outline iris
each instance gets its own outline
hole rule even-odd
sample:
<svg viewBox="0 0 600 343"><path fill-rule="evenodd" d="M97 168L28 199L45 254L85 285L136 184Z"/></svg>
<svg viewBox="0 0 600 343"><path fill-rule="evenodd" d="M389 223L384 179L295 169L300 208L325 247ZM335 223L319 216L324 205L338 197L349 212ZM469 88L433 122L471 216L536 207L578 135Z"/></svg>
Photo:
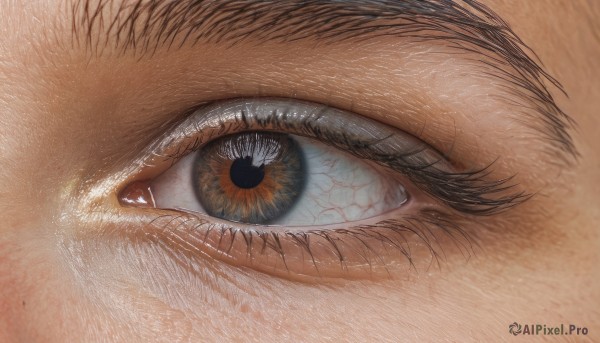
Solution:
<svg viewBox="0 0 600 343"><path fill-rule="evenodd" d="M290 135L272 132L246 132L223 137L207 144L197 155L192 172L192 179L196 197L207 214L227 220L256 224L266 224L284 215L292 208L305 187L305 163L303 153L299 145Z"/></svg>

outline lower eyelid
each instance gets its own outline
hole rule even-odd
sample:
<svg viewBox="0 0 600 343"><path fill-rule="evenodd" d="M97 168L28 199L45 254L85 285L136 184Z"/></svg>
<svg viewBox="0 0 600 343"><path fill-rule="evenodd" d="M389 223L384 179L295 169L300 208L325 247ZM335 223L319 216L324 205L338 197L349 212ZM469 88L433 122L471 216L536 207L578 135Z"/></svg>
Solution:
<svg viewBox="0 0 600 343"><path fill-rule="evenodd" d="M184 256L190 263L197 259L214 259L238 267L245 267L283 278L310 282L313 278L324 279L372 279L404 277L415 270L425 269L443 263L446 252L450 256L471 256L474 242L453 216L436 210L424 209L415 214L399 215L393 212L384 219L345 228L341 225L315 230L283 230L278 227L263 227L233 224L225 221L214 221L195 214L169 211L159 211L141 227L129 228L116 233L130 240L132 244L156 244L167 251L168 255ZM449 252L456 249L459 253Z"/></svg>

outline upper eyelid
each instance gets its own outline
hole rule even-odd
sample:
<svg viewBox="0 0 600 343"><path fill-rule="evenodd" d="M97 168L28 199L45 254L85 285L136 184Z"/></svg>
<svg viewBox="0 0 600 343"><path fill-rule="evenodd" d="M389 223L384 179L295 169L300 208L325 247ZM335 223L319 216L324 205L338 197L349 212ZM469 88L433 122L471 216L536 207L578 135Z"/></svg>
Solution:
<svg viewBox="0 0 600 343"><path fill-rule="evenodd" d="M313 123L320 120L321 126L354 125L355 129L344 132L348 139L350 134L368 140L371 145L401 134L401 138L393 141L404 146L396 146L394 150L400 153L406 153L415 154L425 149L430 152L429 162L433 163L445 161L442 154L434 148L425 144L411 135L400 130L359 115L325 105L293 99L277 98L251 98L249 99L235 99L219 101L203 106L166 134L169 139L159 141L154 146L150 147L153 155L151 159L159 163L166 160L175 160L188 153L197 149L211 140L231 131L242 131L250 129L252 120L261 121L269 120L276 110L278 116L285 117L291 114L287 111L292 102L300 106L300 111L305 115L310 115L310 118L304 117L301 124L297 120L292 123L283 121L277 123L265 122L259 125L261 129L283 130L296 129L296 134L311 135L310 128L301 125ZM173 146L188 140L184 146L179 145L174 151ZM255 108L255 103L260 103L259 108ZM334 121L324 125L323 121ZM340 118L345 118L348 122L343 122ZM298 112L291 115L298 117ZM203 138L197 137L202 132ZM382 136L377 138L376 133ZM145 165L153 163L149 161Z"/></svg>
<svg viewBox="0 0 600 343"><path fill-rule="evenodd" d="M259 98L239 98L219 100L197 106L187 112L188 114L160 136L156 138L152 144L142 151L137 163L133 163L137 169L160 165L167 161L172 165L177 160L212 140L232 131L246 131L250 123L244 123L238 120L239 106L249 102L257 101L282 111L292 102L306 106L326 118L329 112L345 115L352 115L352 113L326 105L295 99L267 97ZM356 114L361 122L377 123L375 120ZM428 145L432 152L440 156L445 156L434 148ZM272 128L275 132L291 128L282 126L278 128ZM411 141L416 146L420 140L415 138ZM389 127L391 131L403 132L399 129ZM379 123L375 125L388 128L388 125ZM409 133L406 137L412 137ZM295 134L302 134L300 131Z"/></svg>
<svg viewBox="0 0 600 343"><path fill-rule="evenodd" d="M532 108L535 115L530 121L536 122L530 126L537 130L553 158L560 157L569 164L578 154L569 131L574 128L575 122L558 107L546 84L552 85L562 91L559 82L547 73L536 60L528 56L530 50L501 17L486 6L472 0L466 4L450 1L425 0L410 2L349 0L342 3L334 1L323 1L298 4L292 1L270 2L231 0L220 1L218 6L211 7L210 2L180 1L175 3L138 0L119 2L112 0L76 0L70 12L75 43L84 40L83 46L93 50L113 47L122 52L134 51L143 56L165 48L175 48L199 42L212 42L231 46L242 40L252 38L257 41L277 41L287 44L297 40L308 39L323 41L358 40L381 35L421 41L440 41L451 47L465 52L479 54L476 58L487 74L506 84L519 99L518 106Z"/></svg>

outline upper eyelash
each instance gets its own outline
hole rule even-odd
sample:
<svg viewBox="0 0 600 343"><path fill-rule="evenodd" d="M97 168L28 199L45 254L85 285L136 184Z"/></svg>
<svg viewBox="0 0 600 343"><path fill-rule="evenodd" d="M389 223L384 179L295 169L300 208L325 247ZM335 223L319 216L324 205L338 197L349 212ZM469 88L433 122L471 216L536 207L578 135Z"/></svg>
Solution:
<svg viewBox="0 0 600 343"><path fill-rule="evenodd" d="M530 199L532 195L523 190L518 190L518 183L512 183L515 175L497 180L489 180L495 161L482 168L460 172L451 171L439 166L443 159L442 154L423 144L410 151L398 153L388 151L375 147L393 136L387 136L368 140L350 136L344 132L335 132L314 124L319 120L320 116L305 118L301 122L292 124L277 118L289 115L284 111L277 113L272 113L268 118L255 118L253 122L242 110L241 117L226 121L219 119L222 134L226 131L240 131L254 129L260 129L265 130L270 125L276 130L294 130L294 133L309 136L352 154L358 158L369 160L389 168L406 176L425 191L454 209L462 213L479 216L487 216L496 214L516 206ZM210 140L202 141L197 137L192 142L165 157L173 163L182 157L199 149ZM434 152L438 156L436 161L426 161L418 155L426 151ZM204 104L204 107L215 104Z"/></svg>
<svg viewBox="0 0 600 343"><path fill-rule="evenodd" d="M414 165L406 162L406 156L398 156L390 159L384 155L380 160L372 159L396 171L403 172L412 181L422 186L429 194L433 195L451 207L463 213L474 215L491 215L499 213L516 206L531 198L533 196L522 190L511 193L509 192L517 188L519 184L509 183L515 178L512 176L498 180L486 180L488 176L492 173L491 168L494 162L481 169L463 172L451 172L436 168L434 164ZM357 150L351 152L358 156L365 156L372 155L372 151ZM492 197L500 193L498 197Z"/></svg>

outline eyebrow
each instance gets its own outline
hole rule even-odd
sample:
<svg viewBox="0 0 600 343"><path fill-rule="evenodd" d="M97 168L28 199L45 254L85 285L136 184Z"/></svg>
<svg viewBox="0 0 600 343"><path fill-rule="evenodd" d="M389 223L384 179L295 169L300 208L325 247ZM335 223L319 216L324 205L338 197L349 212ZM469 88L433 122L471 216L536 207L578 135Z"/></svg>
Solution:
<svg viewBox="0 0 600 343"><path fill-rule="evenodd" d="M555 89L566 95L560 83L543 69L535 53L519 38L502 18L485 5L475 0L273 0L267 1L252 0L73 0L72 13L73 42L97 54L109 46L123 54L132 52L140 56L151 55L160 49L177 49L202 42L233 46L248 39L257 42L273 41L285 44L301 40L312 40L326 45L344 41L360 41L383 36L401 37L418 42L436 41L462 52L477 54L478 62L488 67L490 76L501 79L507 91L522 101L508 100L521 109L520 120L538 132L547 144L550 156L571 164L579 155L569 132L575 128L575 122L556 103L549 89ZM532 117L531 112L538 114Z"/></svg>

